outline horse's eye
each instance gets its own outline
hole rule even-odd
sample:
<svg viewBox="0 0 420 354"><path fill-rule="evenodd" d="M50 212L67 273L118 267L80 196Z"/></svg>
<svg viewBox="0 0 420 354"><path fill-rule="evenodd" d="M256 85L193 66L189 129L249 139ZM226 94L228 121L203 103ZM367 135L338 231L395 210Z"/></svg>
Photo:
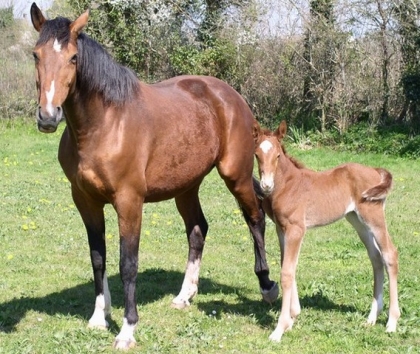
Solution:
<svg viewBox="0 0 420 354"><path fill-rule="evenodd" d="M76 54L72 56L70 60L70 61L72 64L76 64L77 60L77 54Z"/></svg>
<svg viewBox="0 0 420 354"><path fill-rule="evenodd" d="M35 63L38 63L39 62L39 58L37 54L38 53L33 52L33 57L35 61Z"/></svg>

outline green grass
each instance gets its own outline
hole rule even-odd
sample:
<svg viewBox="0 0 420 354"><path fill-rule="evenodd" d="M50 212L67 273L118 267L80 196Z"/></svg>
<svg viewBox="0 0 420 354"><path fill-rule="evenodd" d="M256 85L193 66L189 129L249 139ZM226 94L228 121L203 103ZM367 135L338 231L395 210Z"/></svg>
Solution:
<svg viewBox="0 0 420 354"><path fill-rule="evenodd" d="M420 232L420 193L418 179L420 168L418 161L371 154L357 154L318 149L304 151L288 148L289 152L308 166L318 170L334 166L345 161L354 161L387 168L394 174L394 188L387 202L387 219L390 232L400 253L399 291L402 314L396 334L385 334L388 291L385 292L385 310L374 327L365 327L364 323L370 307L372 288L372 272L366 252L354 231L344 221L308 232L301 253L297 276L302 312L292 331L285 333L281 343L272 343L267 339L277 322L281 300L271 306L261 301L257 280L253 273L252 242L235 202L215 172L211 173L203 185L200 196L210 227L204 255L199 291L190 308L180 311L170 308L171 301L180 289L187 256L187 245L181 220L172 201L145 205L137 294L140 322L136 333L137 347L133 352L158 353L420 353L420 299L419 276ZM94 291L85 230L70 195L69 185L56 159L59 134L46 135L37 132L34 125L16 123L10 127L0 126L0 353L112 353L112 342L121 325L123 310L122 289L118 273L118 234L116 215L110 207L106 208L109 281L113 302L109 331L89 330L86 325L93 309ZM279 247L272 222L267 222L267 250L272 279L279 279Z"/></svg>

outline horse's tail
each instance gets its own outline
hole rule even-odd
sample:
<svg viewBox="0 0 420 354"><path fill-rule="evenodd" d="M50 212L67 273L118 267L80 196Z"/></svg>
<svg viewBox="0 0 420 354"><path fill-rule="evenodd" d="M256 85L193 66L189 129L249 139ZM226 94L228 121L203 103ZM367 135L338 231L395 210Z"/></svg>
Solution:
<svg viewBox="0 0 420 354"><path fill-rule="evenodd" d="M266 196L263 192L261 188L260 183L254 175L253 177L253 185L254 191L258 199L263 200Z"/></svg>
<svg viewBox="0 0 420 354"><path fill-rule="evenodd" d="M386 198L389 192L392 187L392 174L385 169L381 168L374 168L380 174L381 178L381 183L363 192L362 196L364 200L369 201L384 201Z"/></svg>

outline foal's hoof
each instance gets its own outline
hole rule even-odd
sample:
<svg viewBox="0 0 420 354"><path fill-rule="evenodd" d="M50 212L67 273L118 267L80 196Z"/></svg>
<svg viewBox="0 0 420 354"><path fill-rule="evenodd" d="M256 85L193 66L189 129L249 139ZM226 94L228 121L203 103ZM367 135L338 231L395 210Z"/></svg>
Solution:
<svg viewBox="0 0 420 354"><path fill-rule="evenodd" d="M173 308L180 310L184 309L190 306L190 302L188 301L174 301L176 300L172 301L171 306Z"/></svg>
<svg viewBox="0 0 420 354"><path fill-rule="evenodd" d="M115 348L113 349L124 350L128 350L135 347L136 343L137 342L133 339L122 340L116 339L113 346Z"/></svg>
<svg viewBox="0 0 420 354"><path fill-rule="evenodd" d="M271 304L277 300L279 293L279 287L276 281L274 284L271 289L267 290L260 289L264 301L265 301L271 305Z"/></svg>
<svg viewBox="0 0 420 354"><path fill-rule="evenodd" d="M283 334L281 331L277 330L276 330L274 331L273 331L269 337L269 340L275 342L280 342Z"/></svg>

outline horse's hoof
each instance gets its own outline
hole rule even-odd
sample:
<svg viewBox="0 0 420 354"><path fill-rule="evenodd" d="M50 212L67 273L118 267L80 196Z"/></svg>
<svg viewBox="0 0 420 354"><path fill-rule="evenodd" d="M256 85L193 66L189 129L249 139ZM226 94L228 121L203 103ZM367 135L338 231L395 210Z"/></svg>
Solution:
<svg viewBox="0 0 420 354"><path fill-rule="evenodd" d="M107 330L109 328L109 324L106 320L104 323L93 323L89 322L88 324L88 328L91 329Z"/></svg>
<svg viewBox="0 0 420 354"><path fill-rule="evenodd" d="M276 281L274 284L271 289L267 290L263 290L263 289L260 290L264 301L265 301L271 305L271 304L277 300L279 293L279 287Z"/></svg>
<svg viewBox="0 0 420 354"><path fill-rule="evenodd" d="M124 350L128 350L135 347L136 343L137 342L133 339L122 340L116 339L113 346L115 348L113 349Z"/></svg>
<svg viewBox="0 0 420 354"><path fill-rule="evenodd" d="M186 308L190 306L190 305L189 301L181 301L177 302L173 301L171 305L171 307L176 309L181 310Z"/></svg>

